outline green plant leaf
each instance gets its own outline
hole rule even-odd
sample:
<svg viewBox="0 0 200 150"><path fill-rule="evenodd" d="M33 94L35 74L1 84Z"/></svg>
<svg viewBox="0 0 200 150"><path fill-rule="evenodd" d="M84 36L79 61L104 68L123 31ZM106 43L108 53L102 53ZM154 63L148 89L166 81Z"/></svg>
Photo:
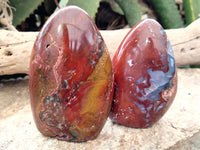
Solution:
<svg viewBox="0 0 200 150"><path fill-rule="evenodd" d="M14 8L13 13L13 25L16 27L18 25L28 17L29 17L32 12L33 14L33 11L37 9L39 5L41 5L42 2L44 2L44 0L10 0L10 6L12 6Z"/></svg>
<svg viewBox="0 0 200 150"><path fill-rule="evenodd" d="M126 18L130 27L132 27L136 24L141 20L142 10L141 12L141 7L138 2L138 0L115 0L119 5L123 11Z"/></svg>
<svg viewBox="0 0 200 150"><path fill-rule="evenodd" d="M197 19L200 18L200 0L183 0L183 7L185 12L186 24L188 25Z"/></svg>
<svg viewBox="0 0 200 150"><path fill-rule="evenodd" d="M68 5L75 5L81 8L86 11L93 20L94 20L96 14L99 6L100 0L69 0L67 4Z"/></svg>
<svg viewBox="0 0 200 150"><path fill-rule="evenodd" d="M156 13L158 17L160 22L165 29L176 28L184 27L183 26L183 21L176 5L174 0L151 0L151 2Z"/></svg>

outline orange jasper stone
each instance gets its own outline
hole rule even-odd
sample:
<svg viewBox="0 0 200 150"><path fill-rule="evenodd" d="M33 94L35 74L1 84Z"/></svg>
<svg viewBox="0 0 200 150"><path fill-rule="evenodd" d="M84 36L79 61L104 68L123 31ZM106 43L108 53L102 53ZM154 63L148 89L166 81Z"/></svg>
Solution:
<svg viewBox="0 0 200 150"><path fill-rule="evenodd" d="M74 6L70 6L61 9L54 13L47 21L41 30L36 40L32 51L30 63L30 81L29 85L32 110L36 125L41 133L47 136L54 137L58 139L70 141L75 141L79 142L93 139L97 137L104 125L110 111L111 103L113 95L113 75L111 61L103 39L95 25L86 12L79 8Z"/></svg>

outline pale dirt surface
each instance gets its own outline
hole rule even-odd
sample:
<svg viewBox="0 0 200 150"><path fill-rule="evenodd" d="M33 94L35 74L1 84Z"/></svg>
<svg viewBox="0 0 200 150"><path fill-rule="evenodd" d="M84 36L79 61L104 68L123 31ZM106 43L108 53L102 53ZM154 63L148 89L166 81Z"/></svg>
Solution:
<svg viewBox="0 0 200 150"><path fill-rule="evenodd" d="M200 69L178 69L178 90L177 95L172 105L169 110L160 121L153 126L147 129L134 129L121 126L115 124L113 125L109 119L97 139L83 143L75 143L62 141L42 136L36 127L33 120L29 102L28 83L28 78L8 81L0 81L0 150L73 150L92 150L90 149L99 150L136 150L140 149L149 150L156 149L160 150L163 149L184 150L191 149L196 150L200 149L200 91L199 93L200 85Z"/></svg>

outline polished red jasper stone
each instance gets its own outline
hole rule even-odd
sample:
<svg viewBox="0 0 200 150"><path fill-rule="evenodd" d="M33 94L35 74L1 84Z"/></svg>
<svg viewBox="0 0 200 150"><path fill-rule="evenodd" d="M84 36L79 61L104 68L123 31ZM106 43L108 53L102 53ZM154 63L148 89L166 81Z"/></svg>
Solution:
<svg viewBox="0 0 200 150"><path fill-rule="evenodd" d="M114 81L111 60L101 35L95 25L86 12L79 8L74 6L70 6L61 9L54 13L47 21L41 30L36 40L32 51L30 63L30 80L29 85L32 111L37 126L40 132L46 136L55 137L62 140L82 142L93 139L97 137L105 123L110 111L113 94L113 85Z"/></svg>
<svg viewBox="0 0 200 150"><path fill-rule="evenodd" d="M155 21L150 19L147 19L142 21L132 28L120 45L112 60L114 72L115 80L115 91L113 103L111 111L110 116L113 122L126 126L130 127L141 128L149 127L161 118L170 106L176 94L177 86L177 80L175 68L175 63L171 46L167 39L166 34L160 24Z"/></svg>

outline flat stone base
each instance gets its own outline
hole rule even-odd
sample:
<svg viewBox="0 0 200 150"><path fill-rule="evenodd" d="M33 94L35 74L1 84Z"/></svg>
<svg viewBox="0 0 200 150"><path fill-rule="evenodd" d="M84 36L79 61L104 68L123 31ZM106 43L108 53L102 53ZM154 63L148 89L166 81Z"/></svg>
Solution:
<svg viewBox="0 0 200 150"><path fill-rule="evenodd" d="M106 150L110 149L114 150L118 149L122 150L129 149L133 150L142 149L149 150L174 149L200 149L200 73L200 69L178 69L178 91L175 99L171 107L161 120L151 127L146 129L134 129L121 126L114 124L108 119L102 131L97 139L82 143L77 143L61 141L41 135L37 129L33 120L32 114L29 102L28 85L28 79L21 79L8 81L0 83L0 150L41 150L39 149L50 150L85 150L83 149Z"/></svg>

